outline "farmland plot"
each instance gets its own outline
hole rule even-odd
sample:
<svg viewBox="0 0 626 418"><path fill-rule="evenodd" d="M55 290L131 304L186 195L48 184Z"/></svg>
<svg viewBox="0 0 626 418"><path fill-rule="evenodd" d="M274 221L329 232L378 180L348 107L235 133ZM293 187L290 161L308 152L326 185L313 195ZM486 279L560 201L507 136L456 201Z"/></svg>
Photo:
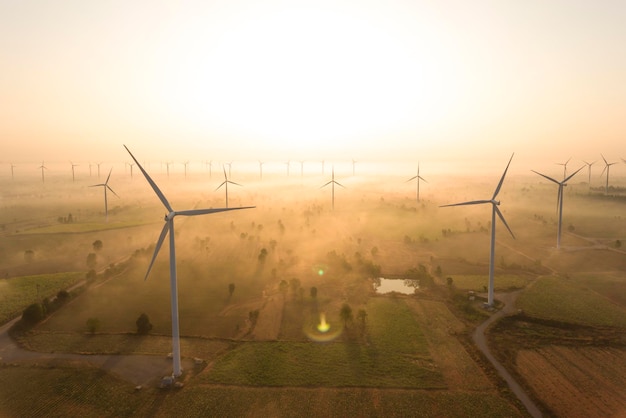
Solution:
<svg viewBox="0 0 626 418"><path fill-rule="evenodd" d="M532 388L537 397L557 416L568 417L578 416L585 417L621 417L626 415L626 350L614 348L550 346L536 350L523 350L518 353L516 361L518 371Z"/></svg>

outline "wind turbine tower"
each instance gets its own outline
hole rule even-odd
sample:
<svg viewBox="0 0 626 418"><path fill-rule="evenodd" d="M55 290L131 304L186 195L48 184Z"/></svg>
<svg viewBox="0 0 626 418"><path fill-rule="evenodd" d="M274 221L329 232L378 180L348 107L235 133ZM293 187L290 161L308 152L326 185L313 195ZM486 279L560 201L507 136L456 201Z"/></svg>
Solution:
<svg viewBox="0 0 626 418"><path fill-rule="evenodd" d="M417 175L407 180L407 182L409 182L413 180L416 180L417 185L417 189L416 193L417 197L417 202L421 201L420 200L420 180L425 182L428 183L424 178L420 176L419 162L418 161L417 171Z"/></svg>
<svg viewBox="0 0 626 418"><path fill-rule="evenodd" d="M138 162L127 147L124 146L140 169L146 179L164 205L168 212L164 219L165 223L162 230L156 245L155 251L144 279L147 279L156 258L165 238L169 233L170 267L170 280L171 304L172 326L172 337L173 377L179 377L182 373L180 351L180 341L178 309L177 279L175 245L174 217L179 216L192 216L215 213L225 211L251 208L253 207L205 209L197 209L178 211L173 210L173 209L164 195L148 174Z"/></svg>
<svg viewBox="0 0 626 418"><path fill-rule="evenodd" d="M42 161L42 165L38 168L41 169L42 181L42 183L45 183L44 169L45 170L48 168L44 166L44 161Z"/></svg>
<svg viewBox="0 0 626 418"><path fill-rule="evenodd" d="M571 157L564 163L555 163L558 165L562 165L564 167L563 178L565 179L567 175L567 165L571 159Z"/></svg>
<svg viewBox="0 0 626 418"><path fill-rule="evenodd" d="M330 181L319 188L327 187L325 186L331 185L332 193L332 210L334 210L334 201L335 191L334 193L335 188L335 184L336 184L344 188L346 187L344 186L336 181L335 182L334 175L334 165L332 168L332 177L331 181Z"/></svg>
<svg viewBox="0 0 626 418"><path fill-rule="evenodd" d="M75 172L74 168L79 165L73 164L71 161L72 175L72 180L74 183L75 179Z"/></svg>
<svg viewBox="0 0 626 418"><path fill-rule="evenodd" d="M602 159L604 160L605 166L601 174L601 176L603 175L606 170L606 182L605 195L608 195L609 183L609 175L610 167L618 162L608 163L605 157L601 154Z"/></svg>
<svg viewBox="0 0 626 418"><path fill-rule="evenodd" d="M583 162L587 165L588 169L588 188L592 187L591 186L591 166L597 161L594 161L590 163L586 161L583 160Z"/></svg>
<svg viewBox="0 0 626 418"><path fill-rule="evenodd" d="M112 169L112 167L106 179L105 183L88 186L91 187L103 187L104 191L104 195L105 215L105 222L108 222L108 206L107 193L107 189L111 191L116 197L119 197L108 184L111 175Z"/></svg>
<svg viewBox="0 0 626 418"><path fill-rule="evenodd" d="M443 207L467 205L484 204L488 203L492 204L491 233L490 263L489 270L488 304L489 306L493 306L494 300L494 273L495 251L496 216L497 215L506 227L513 238L515 237L499 209L500 201L495 200L500 190L514 154L513 153L492 196L490 200L478 200L459 203L440 206Z"/></svg>
<svg viewBox="0 0 626 418"><path fill-rule="evenodd" d="M225 198L226 208L228 208L228 183L240 186L243 186L240 184L228 180L225 169L223 166L224 176L225 180L214 190L216 191L222 187L223 185L225 188Z"/></svg>
<svg viewBox="0 0 626 418"><path fill-rule="evenodd" d="M557 204L558 219L557 238L557 244L556 248L560 249L561 234L562 228L563 199L563 190L569 180L580 171L585 167L583 166L560 182L548 176L538 172L534 170L530 170L535 173L549 180L558 185Z"/></svg>
<svg viewBox="0 0 626 418"><path fill-rule="evenodd" d="M14 180L14 168L16 167L12 162L11 165L11 172L12 180Z"/></svg>

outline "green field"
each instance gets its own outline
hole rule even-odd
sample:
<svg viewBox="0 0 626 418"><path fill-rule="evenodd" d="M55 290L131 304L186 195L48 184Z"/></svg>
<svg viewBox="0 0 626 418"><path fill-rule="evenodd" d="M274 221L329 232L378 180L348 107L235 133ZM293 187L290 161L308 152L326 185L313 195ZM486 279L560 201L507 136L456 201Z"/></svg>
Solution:
<svg viewBox="0 0 626 418"><path fill-rule="evenodd" d="M611 301L605 296L592 289L579 280L550 277L544 277L537 280L531 287L521 294L517 302L517 306L524 310L525 314L542 318L595 326L609 326L626 328L626 309Z"/></svg>
<svg viewBox="0 0 626 418"><path fill-rule="evenodd" d="M458 275L456 274L449 276L453 278L453 283L456 288L464 290L474 290L480 292L484 292L484 286L488 286L489 279L487 275ZM496 291L506 291L525 287L530 281L526 278L521 276L508 274L496 274L494 278L494 287Z"/></svg>
<svg viewBox="0 0 626 418"><path fill-rule="evenodd" d="M84 272L69 272L65 273L46 274L31 276L16 277L4 280L0 280L0 325L20 315L23 310L29 305L55 295L59 291L67 288L84 278Z"/></svg>
<svg viewBox="0 0 626 418"><path fill-rule="evenodd" d="M202 377L205 382L234 385L277 386L324 386L337 387L354 386L428 388L444 388L445 384L430 355L425 337L404 301L386 298L372 298L367 305L369 338L367 343L346 339L328 343L306 342L256 342L243 344L217 360L208 374Z"/></svg>

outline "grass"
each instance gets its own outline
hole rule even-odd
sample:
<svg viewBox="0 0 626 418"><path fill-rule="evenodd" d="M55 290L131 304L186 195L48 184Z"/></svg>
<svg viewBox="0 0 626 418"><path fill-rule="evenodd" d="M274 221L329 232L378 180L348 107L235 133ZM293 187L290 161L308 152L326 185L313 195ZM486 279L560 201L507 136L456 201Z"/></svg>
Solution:
<svg viewBox="0 0 626 418"><path fill-rule="evenodd" d="M524 310L525 314L542 318L595 326L608 326L626 328L626 310L600 294L590 289L577 281L552 277L547 277L539 279L517 299L517 306Z"/></svg>
<svg viewBox="0 0 626 418"><path fill-rule="evenodd" d="M84 272L67 272L65 273L44 274L40 275L16 277L0 281L0 324L4 323L20 315L23 310L31 304L42 300L47 297L55 296L58 291L69 287L84 278Z"/></svg>
<svg viewBox="0 0 626 418"><path fill-rule="evenodd" d="M457 289L470 290L474 290L480 292L484 292L484 286L488 286L489 279L487 275L450 275L453 279L453 284ZM528 283L528 279L517 275L506 274L494 275L494 285L496 291L524 288Z"/></svg>
<svg viewBox="0 0 626 418"><path fill-rule="evenodd" d="M44 366L0 366L0 416L27 416L66 417L70 416L93 417L122 417L145 416L154 390L147 390L134 393L131 385L94 368L57 363Z"/></svg>
<svg viewBox="0 0 626 418"><path fill-rule="evenodd" d="M353 386L427 388L444 388L445 384L441 375L435 368L424 336L404 301L387 298L374 298L367 304L369 335L369 345L350 339L326 343L304 342L259 342L243 344L217 360L209 374L202 377L208 382L235 385L270 386L319 386L340 387Z"/></svg>

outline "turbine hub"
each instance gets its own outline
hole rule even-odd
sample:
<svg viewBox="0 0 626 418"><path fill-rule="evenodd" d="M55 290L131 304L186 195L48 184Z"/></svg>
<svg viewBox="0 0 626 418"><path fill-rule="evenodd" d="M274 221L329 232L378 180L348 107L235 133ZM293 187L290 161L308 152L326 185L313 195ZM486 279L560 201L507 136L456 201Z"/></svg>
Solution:
<svg viewBox="0 0 626 418"><path fill-rule="evenodd" d="M164 218L164 219L166 222L172 220L176 214L175 212L171 212L167 214L166 214Z"/></svg>

